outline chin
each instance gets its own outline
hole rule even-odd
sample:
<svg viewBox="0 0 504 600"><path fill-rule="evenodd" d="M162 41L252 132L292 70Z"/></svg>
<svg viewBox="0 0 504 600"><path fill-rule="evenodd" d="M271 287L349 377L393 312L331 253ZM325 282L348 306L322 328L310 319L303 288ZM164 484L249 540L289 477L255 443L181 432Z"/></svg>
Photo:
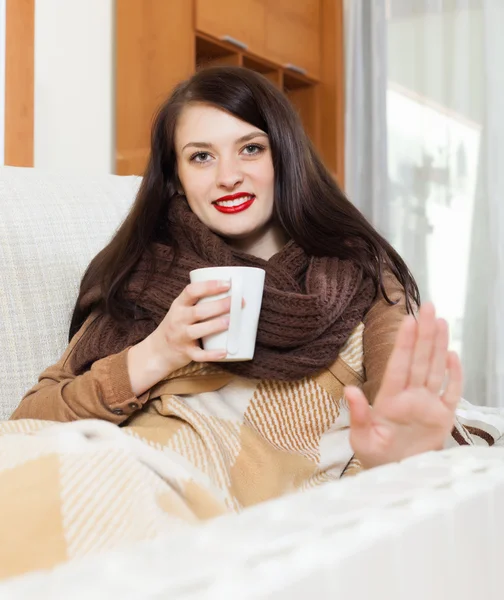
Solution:
<svg viewBox="0 0 504 600"><path fill-rule="evenodd" d="M246 223L235 223L234 226L223 227L222 222L213 224L209 227L213 232L221 237L236 240L243 240L254 236L258 234L264 229L264 225L258 223L257 226L251 227L250 222Z"/></svg>
<svg viewBox="0 0 504 600"><path fill-rule="evenodd" d="M225 239L236 240L244 240L254 235L257 230L224 230L215 228L217 229L213 229L214 233Z"/></svg>

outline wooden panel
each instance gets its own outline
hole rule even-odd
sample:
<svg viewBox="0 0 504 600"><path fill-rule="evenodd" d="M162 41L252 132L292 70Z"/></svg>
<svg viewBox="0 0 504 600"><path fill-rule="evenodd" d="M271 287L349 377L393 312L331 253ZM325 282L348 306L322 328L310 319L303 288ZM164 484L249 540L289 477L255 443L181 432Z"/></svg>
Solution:
<svg viewBox="0 0 504 600"><path fill-rule="evenodd" d="M33 166L34 146L34 0L7 0L6 4L5 97L5 164L15 166Z"/></svg>
<svg viewBox="0 0 504 600"><path fill-rule="evenodd" d="M228 66L242 66L242 58L241 54L230 54L224 56L218 57L210 60L198 61L198 67Z"/></svg>
<svg viewBox="0 0 504 600"><path fill-rule="evenodd" d="M274 85L280 89L283 89L283 73L281 69L279 69L275 71L271 71L264 73L263 73L265 77L271 81Z"/></svg>
<svg viewBox="0 0 504 600"><path fill-rule="evenodd" d="M266 35L265 42L266 54L268 58L283 65L291 64L306 70L308 75L318 78L320 73L320 39L321 19L320 0L268 0L268 8L266 14Z"/></svg>
<svg viewBox="0 0 504 600"><path fill-rule="evenodd" d="M278 68L278 66L268 61L245 55L243 58L243 66L262 74L277 87L281 89L283 88L283 76L282 69Z"/></svg>
<svg viewBox="0 0 504 600"><path fill-rule="evenodd" d="M343 0L322 0L322 48L320 96L320 109L323 116L324 125L320 132L320 151L326 165L336 177L340 186L344 188L345 120L345 87L344 54L343 11Z"/></svg>
<svg viewBox="0 0 504 600"><path fill-rule="evenodd" d="M117 152L115 170L116 174L121 175L140 175L144 173L150 153L150 147L146 147L138 150L131 150L124 152Z"/></svg>
<svg viewBox="0 0 504 600"><path fill-rule="evenodd" d="M150 133L153 115L175 85L192 74L195 66L195 48L193 24L193 3L186 0L173 0L169 2L156 0L116 0L116 173L121 174L139 174L143 172L150 145Z"/></svg>
<svg viewBox="0 0 504 600"><path fill-rule="evenodd" d="M284 81L285 91L290 101L293 105L300 116L305 130L313 143L318 148L319 147L320 133L320 118L319 101L318 84L307 86L289 88L289 83L284 74Z"/></svg>
<svg viewBox="0 0 504 600"><path fill-rule="evenodd" d="M265 40L266 0L196 0L196 29L220 39L225 36L229 36L247 45L247 50L261 56L264 52Z"/></svg>
<svg viewBox="0 0 504 600"><path fill-rule="evenodd" d="M226 43L221 42L203 34L198 34L195 39L196 63L196 68L201 68L213 66L242 66L243 58L241 52L237 52L235 48Z"/></svg>

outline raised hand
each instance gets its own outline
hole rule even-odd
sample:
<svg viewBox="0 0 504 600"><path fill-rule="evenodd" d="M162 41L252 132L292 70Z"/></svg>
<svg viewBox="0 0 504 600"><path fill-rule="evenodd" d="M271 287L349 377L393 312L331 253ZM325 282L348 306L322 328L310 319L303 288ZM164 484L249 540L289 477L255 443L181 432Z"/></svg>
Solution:
<svg viewBox="0 0 504 600"><path fill-rule="evenodd" d="M355 387L345 388L345 395L349 404L351 424L350 441L356 456L366 468L400 460L407 457L427 451L441 449L453 428L455 411L462 392L462 371L459 359L456 353L448 351L448 325L443 319L437 319L433 305L428 303L421 306L417 321L411 314L405 318L399 330L393 351L388 362L382 383L372 408L368 403L362 391Z"/></svg>

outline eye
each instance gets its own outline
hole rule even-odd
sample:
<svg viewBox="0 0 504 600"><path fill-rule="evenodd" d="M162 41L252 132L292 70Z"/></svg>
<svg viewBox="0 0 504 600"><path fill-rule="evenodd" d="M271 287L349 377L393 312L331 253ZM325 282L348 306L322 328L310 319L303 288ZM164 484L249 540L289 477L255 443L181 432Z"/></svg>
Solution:
<svg viewBox="0 0 504 600"><path fill-rule="evenodd" d="M210 155L208 152L200 152L193 154L190 158L191 163L192 162L201 163L205 163L209 161Z"/></svg>
<svg viewBox="0 0 504 600"><path fill-rule="evenodd" d="M259 144L249 144L243 148L242 152L247 156L253 156L261 154L265 149L265 147Z"/></svg>

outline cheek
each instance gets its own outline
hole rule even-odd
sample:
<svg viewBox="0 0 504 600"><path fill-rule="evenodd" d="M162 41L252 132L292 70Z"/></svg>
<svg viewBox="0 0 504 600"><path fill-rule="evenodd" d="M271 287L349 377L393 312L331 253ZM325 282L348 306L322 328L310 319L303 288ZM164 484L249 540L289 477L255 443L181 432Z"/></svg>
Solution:
<svg viewBox="0 0 504 600"><path fill-rule="evenodd" d="M266 193L271 200L273 200L274 192L274 172L272 166L271 168L263 171L260 176L260 183L264 193Z"/></svg>
<svg viewBox="0 0 504 600"><path fill-rule="evenodd" d="M261 166L255 170L254 175L255 180L257 185L265 192L271 191L273 194L274 184L274 172L272 164L261 165Z"/></svg>
<svg viewBox="0 0 504 600"><path fill-rule="evenodd" d="M179 169L179 177L182 187L190 205L201 202L206 196L208 188L208 175L203 170L197 171L185 168Z"/></svg>

